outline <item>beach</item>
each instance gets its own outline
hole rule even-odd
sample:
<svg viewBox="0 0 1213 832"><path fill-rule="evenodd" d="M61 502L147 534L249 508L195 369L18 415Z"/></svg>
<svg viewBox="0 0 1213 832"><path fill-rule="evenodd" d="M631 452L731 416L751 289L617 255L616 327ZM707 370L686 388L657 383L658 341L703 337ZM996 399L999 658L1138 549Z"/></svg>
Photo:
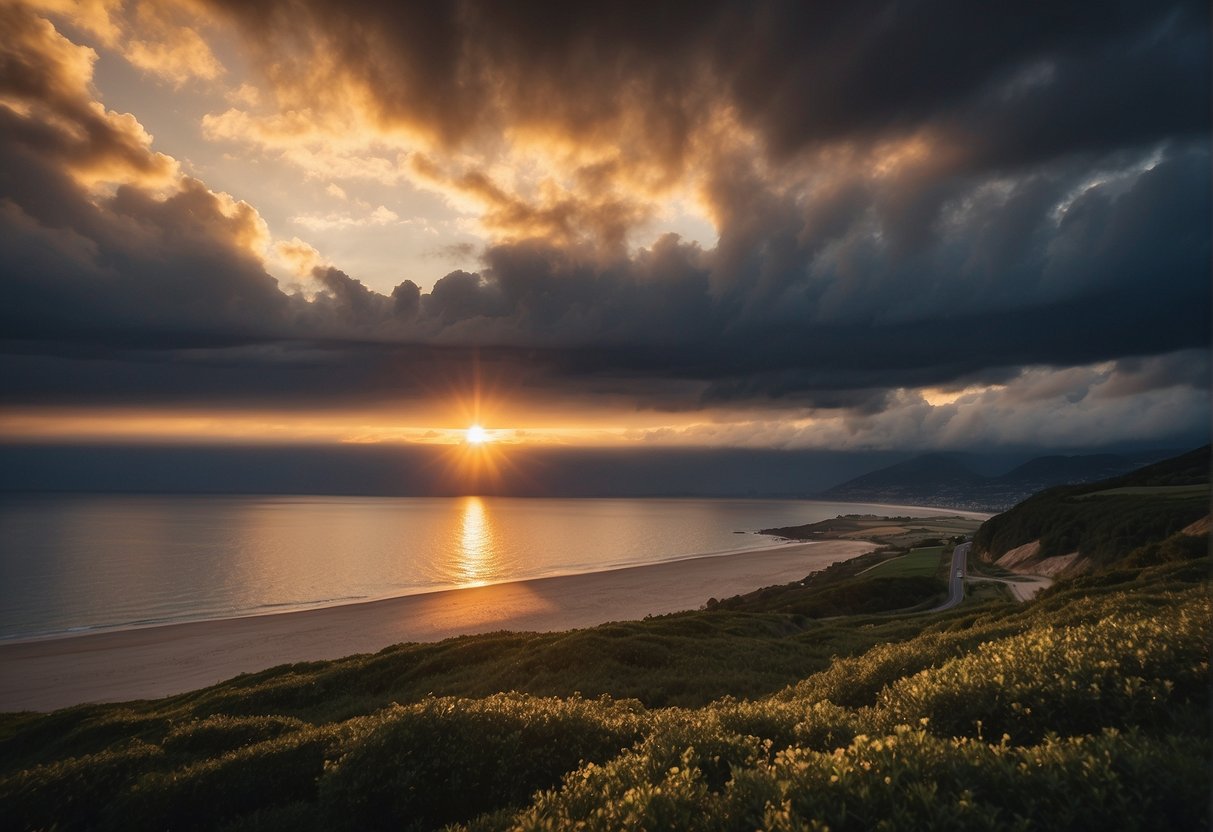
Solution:
<svg viewBox="0 0 1213 832"><path fill-rule="evenodd" d="M796 581L834 562L852 558L876 548L870 542L830 540L611 570L466 588L269 615L201 621L12 642L0 645L0 711L30 710L47 711L84 703L153 698L185 692L280 664L329 659L375 651L400 642L432 642L456 636L504 630L557 631L700 608L710 597L722 598L768 586Z"/></svg>

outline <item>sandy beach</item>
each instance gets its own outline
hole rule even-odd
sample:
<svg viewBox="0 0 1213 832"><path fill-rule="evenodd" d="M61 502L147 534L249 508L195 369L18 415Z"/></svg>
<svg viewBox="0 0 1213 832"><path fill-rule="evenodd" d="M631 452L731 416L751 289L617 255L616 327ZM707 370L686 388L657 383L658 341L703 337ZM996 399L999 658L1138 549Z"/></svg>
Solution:
<svg viewBox="0 0 1213 832"><path fill-rule="evenodd" d="M803 578L810 572L874 549L867 541L824 541L607 571L468 588L273 615L194 622L0 644L0 711L29 710L46 711L88 702L109 702L158 697L187 691L280 664L333 658L376 651L394 643L438 641L453 636L505 630L549 632L698 608L710 597L721 598Z"/></svg>

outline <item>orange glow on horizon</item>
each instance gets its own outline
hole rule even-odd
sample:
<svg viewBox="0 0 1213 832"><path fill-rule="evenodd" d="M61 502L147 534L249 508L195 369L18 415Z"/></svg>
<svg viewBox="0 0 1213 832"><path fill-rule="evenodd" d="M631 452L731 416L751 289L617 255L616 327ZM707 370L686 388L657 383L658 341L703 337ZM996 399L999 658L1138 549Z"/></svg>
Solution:
<svg viewBox="0 0 1213 832"><path fill-rule="evenodd" d="M39 408L0 408L0 440L20 442L212 443L217 444L411 444L445 446L473 445L462 412L445 416L428 411L417 414L417 422L405 423L391 410L369 412L177 411L119 408ZM558 413L536 415L521 423L526 427L485 430L481 445L614 445L626 440L627 430L664 426L637 422L635 414L593 415L591 422L575 412L562 419Z"/></svg>

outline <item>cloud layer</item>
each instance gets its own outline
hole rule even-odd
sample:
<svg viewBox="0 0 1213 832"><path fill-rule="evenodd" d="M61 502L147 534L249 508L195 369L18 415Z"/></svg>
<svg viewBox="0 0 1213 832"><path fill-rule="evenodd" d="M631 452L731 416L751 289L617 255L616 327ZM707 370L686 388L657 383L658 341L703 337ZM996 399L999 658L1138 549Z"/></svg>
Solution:
<svg viewBox="0 0 1213 832"><path fill-rule="evenodd" d="M12 407L64 404L302 407L421 399L474 358L520 395L659 412L704 413L679 439L719 444L892 446L1101 442L1146 435L1189 436L1207 427L1210 325L1209 21L1203 4L1078 4L1027 10L1020 4L606 4L362 3L294 2L184 4L159 14L117 3L103 16L42 15L32 4L0 7L0 231L4 396ZM140 42L130 63L175 83L221 83L226 71L205 39L218 30L237 37L257 88L230 78L235 106L207 117L200 130L249 154L277 155L314 177L360 168L386 183L407 181L474 210L484 241L473 266L441 276L405 275L391 293L379 293L302 241L275 241L254 206L211 189L154 146L135 116L105 109L93 84L97 52L70 40L54 23L93 33L99 49ZM711 246L668 233L639 244L675 203L698 206L719 235ZM397 223L395 211L366 202L367 211L297 216L304 230ZM298 281L288 286L269 275L275 262L291 262ZM943 405L923 398L928 387L957 395Z"/></svg>

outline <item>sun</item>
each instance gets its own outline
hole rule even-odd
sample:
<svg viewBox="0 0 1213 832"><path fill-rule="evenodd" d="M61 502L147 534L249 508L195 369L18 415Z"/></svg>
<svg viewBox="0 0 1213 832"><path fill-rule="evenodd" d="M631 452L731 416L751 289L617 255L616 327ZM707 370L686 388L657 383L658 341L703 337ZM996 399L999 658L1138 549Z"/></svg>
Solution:
<svg viewBox="0 0 1213 832"><path fill-rule="evenodd" d="M474 445L480 445L488 442L490 438L487 431L479 425L473 423L466 431L465 438L468 443Z"/></svg>

